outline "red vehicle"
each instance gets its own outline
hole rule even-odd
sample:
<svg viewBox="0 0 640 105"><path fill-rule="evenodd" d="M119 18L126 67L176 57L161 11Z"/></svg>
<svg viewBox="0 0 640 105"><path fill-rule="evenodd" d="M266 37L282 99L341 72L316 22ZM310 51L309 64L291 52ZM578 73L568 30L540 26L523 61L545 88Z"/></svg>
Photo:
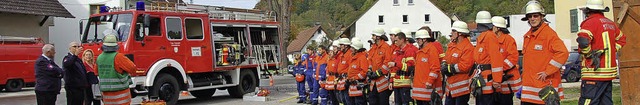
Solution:
<svg viewBox="0 0 640 105"><path fill-rule="evenodd" d="M14 37L8 36L0 36L0 87L1 91L3 87L7 91L13 92L15 91L19 91L25 86L33 86L35 82L35 72L34 68L35 62L42 53L42 48L44 45L39 38Z"/></svg>
<svg viewBox="0 0 640 105"><path fill-rule="evenodd" d="M268 15L256 10L252 10L196 5L179 5L174 7L150 7L154 8L169 8L181 10L180 12L168 10L129 10L105 12L92 15L85 22L81 38L84 49L91 49L96 51L96 58L101 52L100 48L104 30L113 29L119 34L119 53L123 53L135 63L138 69L135 73L140 76L132 77L134 83L130 87L135 93L147 93L151 96L156 96L170 104L176 104L180 91L188 91L197 98L211 98L217 89L227 89L232 97L242 97L244 93L254 92L260 81L264 70L271 69L278 69L279 60L278 23ZM183 10L191 10L186 12Z"/></svg>

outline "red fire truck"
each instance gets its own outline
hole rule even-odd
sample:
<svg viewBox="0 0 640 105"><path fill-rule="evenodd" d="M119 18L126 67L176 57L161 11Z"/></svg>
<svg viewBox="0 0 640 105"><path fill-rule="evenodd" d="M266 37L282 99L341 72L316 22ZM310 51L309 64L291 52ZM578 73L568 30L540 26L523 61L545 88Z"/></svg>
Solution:
<svg viewBox="0 0 640 105"><path fill-rule="evenodd" d="M124 54L135 63L138 69L135 73L139 76L132 77L133 83L130 87L134 93L146 93L150 96L156 96L170 104L176 104L180 91L188 91L197 98L211 98L217 89L227 89L232 97L242 97L244 93L253 92L260 83L261 78L265 78L264 74L265 70L279 69L280 44L278 40L278 24L269 13L257 10L252 10L200 5L165 3L154 3L149 6L133 10L115 10L107 11L101 10L101 13L91 15L89 19L81 21L81 41L84 48L96 51L96 57L100 54L102 45L103 31L109 29L115 30L118 34L120 48L118 52Z"/></svg>
<svg viewBox="0 0 640 105"><path fill-rule="evenodd" d="M40 38L24 37L0 36L0 91L3 87L7 91L13 92L15 91L19 91L25 86L33 86L35 82L35 78L34 69L35 62L42 53L43 44Z"/></svg>

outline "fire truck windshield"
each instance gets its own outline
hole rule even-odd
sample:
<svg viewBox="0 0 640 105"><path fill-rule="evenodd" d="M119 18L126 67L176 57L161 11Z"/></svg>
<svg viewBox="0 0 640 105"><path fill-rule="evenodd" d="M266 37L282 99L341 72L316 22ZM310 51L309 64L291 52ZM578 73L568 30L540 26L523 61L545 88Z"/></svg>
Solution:
<svg viewBox="0 0 640 105"><path fill-rule="evenodd" d="M108 14L110 15L95 16L90 18L86 24L83 33L82 38L82 42L84 43L95 42L101 42L104 36L102 32L108 29L112 29L116 31L118 35L117 36L119 41L125 41L129 38L130 31L132 24L132 14Z"/></svg>

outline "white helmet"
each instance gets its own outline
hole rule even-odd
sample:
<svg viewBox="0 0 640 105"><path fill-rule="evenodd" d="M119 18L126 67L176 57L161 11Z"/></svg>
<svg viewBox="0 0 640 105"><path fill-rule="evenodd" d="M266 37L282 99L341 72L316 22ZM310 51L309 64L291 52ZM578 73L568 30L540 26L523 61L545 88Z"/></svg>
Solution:
<svg viewBox="0 0 640 105"><path fill-rule="evenodd" d="M604 5L604 1L602 0L587 0L585 7L588 9L595 10L605 10L606 7Z"/></svg>
<svg viewBox="0 0 640 105"><path fill-rule="evenodd" d="M359 41L355 41L357 42L352 42L352 44L350 46L357 50L361 49L362 47L363 49L363 43Z"/></svg>
<svg viewBox="0 0 640 105"><path fill-rule="evenodd" d="M340 45L339 40L336 40L332 42L332 46L339 46Z"/></svg>
<svg viewBox="0 0 640 105"><path fill-rule="evenodd" d="M499 16L495 16L491 18L491 20L494 26L501 28L507 28L506 25L506 21L503 17Z"/></svg>
<svg viewBox="0 0 640 105"><path fill-rule="evenodd" d="M394 34L394 35L402 31L401 30L400 28L392 28L389 34Z"/></svg>
<svg viewBox="0 0 640 105"><path fill-rule="evenodd" d="M404 33L407 38L412 38L412 35L410 30L406 29L402 29L402 31L400 32Z"/></svg>
<svg viewBox="0 0 640 105"><path fill-rule="evenodd" d="M351 40L351 44L355 43L356 42L362 42L360 41L362 40L357 37L353 37Z"/></svg>
<svg viewBox="0 0 640 105"><path fill-rule="evenodd" d="M416 35L416 39L431 38L428 31L426 30L419 30L417 31L415 37Z"/></svg>
<svg viewBox="0 0 640 105"><path fill-rule="evenodd" d="M375 28L372 32L373 35L377 36L381 36L385 34L385 32L383 28Z"/></svg>
<svg viewBox="0 0 640 105"><path fill-rule="evenodd" d="M537 1L536 0L532 0L528 2L525 6L525 14L538 13L540 13L544 15L545 13L544 14L544 9L541 4Z"/></svg>
<svg viewBox="0 0 640 105"><path fill-rule="evenodd" d="M455 21L452 25L452 30L454 30L458 32L465 33L469 33L468 27L466 23L461 21Z"/></svg>
<svg viewBox="0 0 640 105"><path fill-rule="evenodd" d="M349 45L351 44L350 40L347 38L341 38L338 40L340 44Z"/></svg>
<svg viewBox="0 0 640 105"><path fill-rule="evenodd" d="M476 23L492 23L491 20L491 14L487 11L479 11L476 16Z"/></svg>

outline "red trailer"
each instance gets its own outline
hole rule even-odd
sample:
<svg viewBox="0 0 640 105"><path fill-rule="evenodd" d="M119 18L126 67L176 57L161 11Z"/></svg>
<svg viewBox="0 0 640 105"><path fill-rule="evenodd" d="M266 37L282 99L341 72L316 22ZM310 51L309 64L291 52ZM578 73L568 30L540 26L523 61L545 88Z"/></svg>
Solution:
<svg viewBox="0 0 640 105"><path fill-rule="evenodd" d="M44 44L42 43L41 39L37 38L18 37L6 36L0 36L0 91L3 87L7 91L19 91L25 86L33 86L35 82L35 76L34 65L36 60L42 53L42 48Z"/></svg>

